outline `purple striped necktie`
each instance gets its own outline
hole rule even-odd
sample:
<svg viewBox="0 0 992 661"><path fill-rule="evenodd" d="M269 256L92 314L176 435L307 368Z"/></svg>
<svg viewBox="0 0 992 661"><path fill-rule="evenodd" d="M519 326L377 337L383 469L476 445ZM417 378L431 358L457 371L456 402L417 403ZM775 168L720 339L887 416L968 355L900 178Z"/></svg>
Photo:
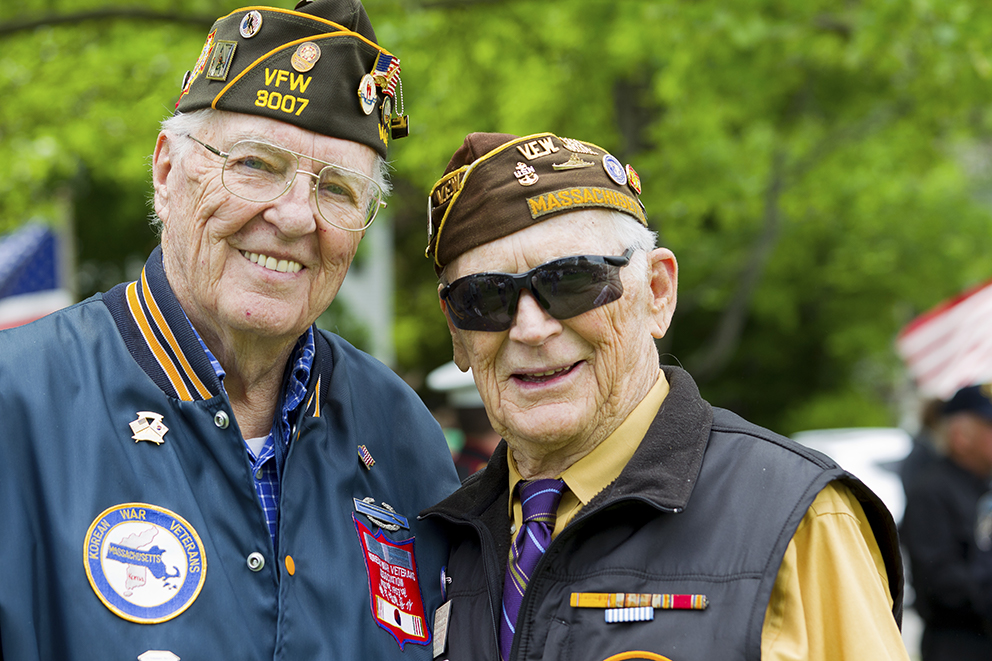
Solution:
<svg viewBox="0 0 992 661"><path fill-rule="evenodd" d="M565 487L561 479L543 479L517 483L521 499L523 523L511 546L504 583L502 614L499 641L500 652L504 661L509 657L521 602L530 576L551 540L558 504Z"/></svg>

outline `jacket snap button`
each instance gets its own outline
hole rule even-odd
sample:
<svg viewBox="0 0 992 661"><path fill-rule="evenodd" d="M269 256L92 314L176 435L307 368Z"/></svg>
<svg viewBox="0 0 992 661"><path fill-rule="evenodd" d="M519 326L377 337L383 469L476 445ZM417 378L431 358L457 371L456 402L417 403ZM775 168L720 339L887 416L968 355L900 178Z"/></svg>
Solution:
<svg viewBox="0 0 992 661"><path fill-rule="evenodd" d="M250 570L254 572L257 572L263 569L265 562L264 556L258 552L252 552L247 558L247 565Z"/></svg>
<svg viewBox="0 0 992 661"><path fill-rule="evenodd" d="M221 410L216 413L214 417L214 423L218 428L222 429L226 429L229 425L230 420L228 415L225 411Z"/></svg>

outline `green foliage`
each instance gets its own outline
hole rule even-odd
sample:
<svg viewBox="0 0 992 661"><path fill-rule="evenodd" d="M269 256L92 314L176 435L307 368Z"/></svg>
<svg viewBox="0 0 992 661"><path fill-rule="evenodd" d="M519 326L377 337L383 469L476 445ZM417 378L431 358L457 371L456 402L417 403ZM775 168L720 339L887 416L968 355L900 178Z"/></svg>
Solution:
<svg viewBox="0 0 992 661"><path fill-rule="evenodd" d="M216 16L221 9L219 2L181 3L164 2L117 3L71 0L44 3L36 1L0 4L0 29L32 20L78 15L80 19L69 24L54 23L0 36L0 92L7 101L0 105L0 232L32 216L52 216L53 191L68 189L73 194L81 268L95 276L82 278L81 296L106 287L123 277L127 263L142 258L157 241L146 225L150 193L149 161L159 123L173 108L184 71L193 65L211 21L192 25L171 20L137 20L124 17L87 20L89 12L105 9L159 11L168 16Z"/></svg>
<svg viewBox="0 0 992 661"><path fill-rule="evenodd" d="M637 169L644 185L643 200L653 226L681 261L679 309L661 350L696 374L705 397L783 432L809 427L894 423L900 366L892 350L893 335L913 316L968 286L992 277L988 155L992 16L978 0L867 0L857 3L779 0L585 0L480 2L471 0L366 0L380 43L402 58L404 100L411 119L411 138L392 144L395 192L390 204L396 239L396 369L412 381L450 358L450 339L436 301L436 279L424 255L426 194L468 131L498 131L523 135L547 130L600 144ZM210 21L240 5L216 0L117 2L114 7L162 12L176 20L102 19L3 32L16 22L106 8L101 0L34 1L0 5L0 212L0 231L57 210L57 190L72 191L81 263L92 291L109 286L156 243L147 225L148 163L159 121L171 111L183 72L195 61ZM344 333L353 327L342 310L332 323Z"/></svg>

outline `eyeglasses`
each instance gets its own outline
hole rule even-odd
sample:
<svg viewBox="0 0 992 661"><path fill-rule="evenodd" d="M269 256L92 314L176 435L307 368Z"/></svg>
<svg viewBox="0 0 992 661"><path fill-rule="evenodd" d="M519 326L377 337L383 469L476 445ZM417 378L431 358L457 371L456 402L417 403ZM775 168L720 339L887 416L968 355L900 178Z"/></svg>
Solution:
<svg viewBox="0 0 992 661"><path fill-rule="evenodd" d="M318 213L329 223L342 230L355 232L364 230L372 223L380 208L385 206L383 190L373 179L359 172L340 166L323 162L287 149L256 140L243 140L235 143L228 152L224 152L188 134L189 138L224 160L221 181L226 190L239 198L253 202L269 202L288 192L299 172L312 177ZM300 168L300 157L325 166L317 174Z"/></svg>
<svg viewBox="0 0 992 661"><path fill-rule="evenodd" d="M561 320L570 318L619 299L624 294L619 270L628 264L635 249L629 248L620 256L574 256L557 259L520 274L484 273L459 278L441 290L440 297L445 301L452 324L459 329L496 332L511 328L521 290L527 290L551 317Z"/></svg>

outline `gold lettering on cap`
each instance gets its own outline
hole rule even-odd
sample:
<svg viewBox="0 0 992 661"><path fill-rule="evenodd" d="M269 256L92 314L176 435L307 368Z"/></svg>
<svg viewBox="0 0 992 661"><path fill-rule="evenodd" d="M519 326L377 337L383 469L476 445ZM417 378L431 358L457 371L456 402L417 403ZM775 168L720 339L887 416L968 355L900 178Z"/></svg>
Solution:
<svg viewBox="0 0 992 661"><path fill-rule="evenodd" d="M629 196L623 193L600 187L583 187L577 188L564 189L535 196L526 199L532 219L537 219L549 214L559 212L568 207L595 208L607 208L625 212L635 217L642 223L646 224L646 219L640 206Z"/></svg>
<svg viewBox="0 0 992 661"><path fill-rule="evenodd" d="M437 183L434 188L431 195L434 207L438 207L448 202L451 198L461 187L465 172L463 168L451 173Z"/></svg>
<svg viewBox="0 0 992 661"><path fill-rule="evenodd" d="M266 87L280 88L283 83L289 82L289 88L288 92L271 91L264 89L256 90L256 106L296 116L300 116L309 103L309 99L288 93L289 92L296 92L301 95L305 95L313 77L286 70L278 69L270 69L266 66L264 73Z"/></svg>
<svg viewBox="0 0 992 661"><path fill-rule="evenodd" d="M262 89L256 90L256 100L254 105L259 107L294 115L299 117L309 103L309 99L303 98L298 98L289 94L283 94L274 91L270 93L269 91Z"/></svg>
<svg viewBox="0 0 992 661"><path fill-rule="evenodd" d="M301 94L305 94L312 79L312 76L304 76L302 75L296 76L290 71L290 89L295 91L299 85L299 91Z"/></svg>
<svg viewBox="0 0 992 661"><path fill-rule="evenodd" d="M265 85L270 87L272 86L279 87L281 83L288 79L289 72L284 70L279 69L271 70L267 67L265 69Z"/></svg>
<svg viewBox="0 0 992 661"><path fill-rule="evenodd" d="M558 147L554 145L552 138L546 137L525 143L517 146L518 151L526 158L530 160L543 156L549 155L559 151Z"/></svg>
<svg viewBox="0 0 992 661"><path fill-rule="evenodd" d="M309 85L313 77L294 73L295 72L279 69L270 70L267 66L265 69L265 85L269 87L274 87L279 88L281 84L288 81L290 85L290 90L295 92L298 88L299 93L306 94Z"/></svg>

